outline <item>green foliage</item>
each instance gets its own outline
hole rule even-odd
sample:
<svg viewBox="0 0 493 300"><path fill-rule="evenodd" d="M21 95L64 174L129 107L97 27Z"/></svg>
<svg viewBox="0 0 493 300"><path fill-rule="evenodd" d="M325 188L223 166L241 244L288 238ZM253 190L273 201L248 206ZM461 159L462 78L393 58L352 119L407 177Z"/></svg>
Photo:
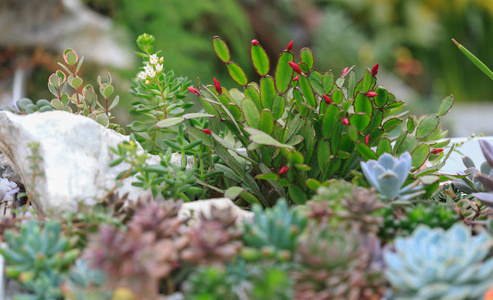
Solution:
<svg viewBox="0 0 493 300"><path fill-rule="evenodd" d="M6 246L0 249L0 252L7 262L6 275L17 280L26 288L31 292L35 293L35 298L25 298L28 299L51 299L58 298L53 295L60 295L59 285L63 279L70 266L80 254L79 250L71 248L68 239L61 234L61 226L60 222L48 221L42 227L39 221L32 219L27 223L22 225L18 234L8 231L5 234Z"/></svg>
<svg viewBox="0 0 493 300"><path fill-rule="evenodd" d="M431 203L432 204L420 204L414 207L394 208L391 207L383 208L380 212L383 218L383 223L380 224L379 237L383 240L389 241L398 236L403 237L409 236L421 223L431 228L442 228L446 230L453 226L457 222L459 221L459 216L450 206Z"/></svg>
<svg viewBox="0 0 493 300"><path fill-rule="evenodd" d="M168 126L158 126L165 120L170 117L178 117L184 115L184 109L188 108L193 104L182 101L191 82L185 77L175 77L173 70L166 72L163 65L164 57L158 57L159 51L153 54L154 46L154 38L152 35L144 34L137 39L137 45L142 52L137 53L142 59L143 66L132 86L132 94L138 97L138 100L132 103L133 107L132 113L136 116L137 120L132 122L129 127L134 133L138 142L141 143L142 147L153 154L165 151L167 147L163 139L169 139L173 140L177 132ZM178 122L170 125L176 125Z"/></svg>
<svg viewBox="0 0 493 300"><path fill-rule="evenodd" d="M183 289L187 299L198 300L228 299L239 299L234 291L235 279L228 275L226 269L212 266L205 266L203 267L198 267L188 278L184 284Z"/></svg>
<svg viewBox="0 0 493 300"><path fill-rule="evenodd" d="M283 260L290 259L292 254L296 249L298 245L298 240L300 235L303 231L307 223L307 218L301 213L293 208L289 208L285 200L280 200L274 207L263 210L260 205L253 206L254 217L253 222L246 221L244 225L244 233L243 240L246 246L253 247L262 251L266 251L270 252L279 259Z"/></svg>
<svg viewBox="0 0 493 300"><path fill-rule="evenodd" d="M418 170L429 158L433 165L413 175L416 177L435 172L445 163L441 159L443 155L431 156L431 144L435 147L446 145L448 140L438 145L436 141L446 136L440 127L440 116L448 111L454 100L451 96L444 100L437 115L407 118L407 124L398 137L392 137L391 132L405 120L404 104L384 88L375 84L378 66L366 71L362 79L357 82L353 69L345 70L338 79L331 71L323 73L313 69L314 54L307 47L300 52L300 64L294 63L294 56L288 49L282 52L275 68L275 79L268 74L269 66L265 52L257 40L252 40L251 51L252 64L261 76L260 83L249 83L244 72L231 59L226 50L227 44L216 36L213 40L214 49L221 60L225 61L232 79L243 87L243 92L237 89L227 90L215 84L214 89L206 86L194 91L207 113L215 115L210 124L214 145L210 146L222 160L220 169L228 180L224 185L226 192L236 183L264 206L272 205L280 197L287 197L292 203L303 204L314 193L313 187L330 178L351 179L359 169L359 161L377 158L384 153L399 155L407 151L411 153L413 170ZM246 154L240 152L222 139L227 134L234 136L234 142L247 149ZM433 183L432 189L436 189L439 184ZM248 203L253 201L241 195ZM298 73L294 81L293 74ZM238 161L238 155L244 163Z"/></svg>
<svg viewBox="0 0 493 300"><path fill-rule="evenodd" d="M114 90L111 75L107 73L107 79L104 83L99 75L97 79L100 94L103 100L103 105L98 100L98 96L93 86L90 84L83 86L83 80L78 73L82 65L84 58L79 58L76 52L71 49L66 49L63 54L64 63L58 63L66 73L59 69L49 77L48 84L48 88L50 92L55 98L51 100L51 106L55 109L86 116L94 120L103 126L114 130L121 133L124 132L120 125L110 122L114 117L110 112L119 102L119 96L116 96L111 100ZM70 95L67 91L68 86L74 92ZM74 105L76 112L74 112Z"/></svg>
<svg viewBox="0 0 493 300"><path fill-rule="evenodd" d="M446 231L440 228L432 229L423 225L419 226L409 238L397 238L395 242L395 252L388 251L384 253L384 259L387 266L385 274L392 287L395 297L401 299L478 299L490 288L493 282L493 259L488 258L491 246L491 238L485 231L473 237L470 230L464 224L456 224Z"/></svg>
<svg viewBox="0 0 493 300"><path fill-rule="evenodd" d="M22 115L26 114L30 114L36 112L41 112L50 111L54 110L49 101L42 99L38 100L35 105L30 99L26 98L23 98L16 101L16 106L7 106L2 109L4 109L13 113Z"/></svg>
<svg viewBox="0 0 493 300"><path fill-rule="evenodd" d="M78 259L70 270L66 281L63 283L62 288L63 295L65 299L76 300L111 300L112 292L108 291L104 291L103 287L106 281L106 275L98 269L90 269L86 261L82 259Z"/></svg>

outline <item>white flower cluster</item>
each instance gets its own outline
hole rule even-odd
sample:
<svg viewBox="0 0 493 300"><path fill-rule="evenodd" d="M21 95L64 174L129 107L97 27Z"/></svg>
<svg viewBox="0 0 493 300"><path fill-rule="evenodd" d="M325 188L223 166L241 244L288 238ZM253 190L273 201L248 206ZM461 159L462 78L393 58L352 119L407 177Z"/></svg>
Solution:
<svg viewBox="0 0 493 300"><path fill-rule="evenodd" d="M3 178L0 178L0 201L9 201L13 200L13 199L12 195L18 192L19 192L19 188L15 182L12 182L7 179Z"/></svg>
<svg viewBox="0 0 493 300"><path fill-rule="evenodd" d="M149 56L149 63L144 66L144 71L139 72L138 77L138 79L143 80L148 80L153 78L159 73L163 71L163 57L158 58L156 53Z"/></svg>

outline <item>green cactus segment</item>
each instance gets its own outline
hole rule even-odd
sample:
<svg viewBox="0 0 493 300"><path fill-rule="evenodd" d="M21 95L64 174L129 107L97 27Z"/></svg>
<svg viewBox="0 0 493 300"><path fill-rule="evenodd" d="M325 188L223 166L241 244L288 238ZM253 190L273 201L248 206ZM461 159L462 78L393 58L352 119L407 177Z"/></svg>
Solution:
<svg viewBox="0 0 493 300"><path fill-rule="evenodd" d="M323 86L326 94L330 94L332 90L334 83L334 76L331 71L329 71L325 73L323 79Z"/></svg>
<svg viewBox="0 0 493 300"><path fill-rule="evenodd" d="M334 125L335 127L336 122L338 122L338 118L337 117L339 113L339 108L335 105L329 105L326 110L324 116L322 123L322 133L324 137L324 138L328 139L332 136Z"/></svg>
<svg viewBox="0 0 493 300"><path fill-rule="evenodd" d="M270 63L269 58L266 51L265 50L261 45L254 45L252 44L250 48L250 52L252 63L257 73L261 76L265 76L269 73L270 69Z"/></svg>
<svg viewBox="0 0 493 300"><path fill-rule="evenodd" d="M284 94L289 88L292 81L294 71L290 66L288 62L290 61L294 61L294 55L290 52L284 51L279 57L275 71L275 81L278 94Z"/></svg>
<svg viewBox="0 0 493 300"><path fill-rule="evenodd" d="M300 76L299 79L299 86L301 90L306 101L306 104L310 106L311 108L315 108L317 107L313 90L309 83L307 78L304 76Z"/></svg>
<svg viewBox="0 0 493 300"><path fill-rule="evenodd" d="M205 117L206 118L210 118L215 116L214 114L198 113L189 113L191 114L187 114L180 117L175 117L169 118L162 120L157 123L156 124L157 127L162 128L170 127L179 124L188 119L201 118ZM98 117L100 116L102 115L98 115Z"/></svg>
<svg viewBox="0 0 493 300"><path fill-rule="evenodd" d="M372 88L375 81L373 76L371 74L370 70L367 69L365 72L363 80L363 93L369 92L371 88Z"/></svg>
<svg viewBox="0 0 493 300"><path fill-rule="evenodd" d="M358 140L359 135L358 134L358 130L354 125L350 125L348 129L348 133L349 137L353 142Z"/></svg>
<svg viewBox="0 0 493 300"><path fill-rule="evenodd" d="M375 90L375 91L378 95L377 96L373 98L376 106L380 108L382 108L387 104L388 100L388 93L386 89L379 87L378 86Z"/></svg>
<svg viewBox="0 0 493 300"><path fill-rule="evenodd" d="M187 127L186 132L192 137L192 141L195 140L201 140L203 145L213 148L214 146L214 142L211 136L205 133L201 130L199 128L193 127Z"/></svg>
<svg viewBox="0 0 493 300"><path fill-rule="evenodd" d="M453 95L450 95L442 100L438 109L437 115L440 117L444 115L450 111L452 107L454 102L454 98Z"/></svg>
<svg viewBox="0 0 493 300"><path fill-rule="evenodd" d="M421 145L417 146L411 154L412 156L412 165L414 168L418 168L422 166L426 161L428 158L430 154L430 146L426 144L419 144Z"/></svg>
<svg viewBox="0 0 493 300"><path fill-rule="evenodd" d="M253 100L259 110L263 109L262 108L259 91L258 90L258 86L255 84L251 83L245 88L244 92L244 96L249 98Z"/></svg>
<svg viewBox="0 0 493 300"><path fill-rule="evenodd" d="M397 118L391 118L387 120L386 120L384 124L382 126L383 129L389 131L393 129L399 125L401 122L402 124L402 120Z"/></svg>
<svg viewBox="0 0 493 300"><path fill-rule="evenodd" d="M273 78L269 76L267 76L260 79L260 97L263 108L266 108L271 109L273 104L274 99L277 94L276 88L275 87L275 83Z"/></svg>
<svg viewBox="0 0 493 300"><path fill-rule="evenodd" d="M263 109L260 115L260 124L259 129L268 134L271 134L274 128L274 116L272 112L267 109Z"/></svg>
<svg viewBox="0 0 493 300"><path fill-rule="evenodd" d="M289 188L289 193L288 191L291 200L295 203L299 205L301 205L305 204L308 199L306 194L299 186L295 185L294 185Z"/></svg>
<svg viewBox="0 0 493 300"><path fill-rule="evenodd" d="M365 160L372 159L376 160L378 157L373 150L370 149L370 147L363 143L356 143L355 146L358 151Z"/></svg>
<svg viewBox="0 0 493 300"><path fill-rule="evenodd" d="M331 141L331 153L337 153L337 152L339 148L339 144L341 139L342 129L342 122L338 121L340 122L336 122L334 127L332 136Z"/></svg>
<svg viewBox="0 0 493 300"><path fill-rule="evenodd" d="M349 120L351 125L354 125L359 132L363 131L367 128L371 121L371 120L370 116L364 113L359 113L351 116Z"/></svg>
<svg viewBox="0 0 493 300"><path fill-rule="evenodd" d="M340 89L337 89L333 91L332 97L332 101L336 104L337 104L341 103L344 98L344 94L343 93Z"/></svg>
<svg viewBox="0 0 493 300"><path fill-rule="evenodd" d="M377 147L377 155L380 156L384 153L388 153L391 154L392 152L392 148L390 139L384 138L380 140Z"/></svg>
<svg viewBox="0 0 493 300"><path fill-rule="evenodd" d="M359 92L356 95L354 102L354 111L357 113L365 113L369 115L371 115L372 111L372 104L369 98L363 94Z"/></svg>
<svg viewBox="0 0 493 300"><path fill-rule="evenodd" d="M231 56L229 48L226 43L217 36L213 37L213 48L216 54L221 61L225 63L229 63L231 59Z"/></svg>
<svg viewBox="0 0 493 300"><path fill-rule="evenodd" d="M300 52L300 60L307 66L308 70L311 70L313 68L314 64L314 56L312 51L308 48L302 48Z"/></svg>
<svg viewBox="0 0 493 300"><path fill-rule="evenodd" d="M329 141L324 140L320 140L317 145L317 157L318 163L321 169L324 169L331 156L330 145Z"/></svg>
<svg viewBox="0 0 493 300"><path fill-rule="evenodd" d="M407 120L407 129L408 133L412 133L416 127L416 123L414 118L411 116L409 116Z"/></svg>
<svg viewBox="0 0 493 300"><path fill-rule="evenodd" d="M249 126L257 129L259 128L260 120L260 114L254 102L254 101L249 98L245 98L242 102L241 105L244 117L246 121Z"/></svg>
<svg viewBox="0 0 493 300"><path fill-rule="evenodd" d="M438 127L440 123L439 118L437 115L429 115L422 119L421 121L418 125L416 131L416 137L421 139L425 138L434 132Z"/></svg>
<svg viewBox="0 0 493 300"><path fill-rule="evenodd" d="M248 83L248 79L246 74L242 68L235 62L228 62L227 65L228 71L231 78L238 84L242 86L246 86Z"/></svg>
<svg viewBox="0 0 493 300"><path fill-rule="evenodd" d="M323 85L323 81L324 75L321 73L315 70L314 69L308 76L308 80L313 89L318 95L322 95L325 94L325 90Z"/></svg>
<svg viewBox="0 0 493 300"><path fill-rule="evenodd" d="M274 99L274 104L273 102L272 110L274 118L274 120L277 120L281 118L284 113L286 104L284 97L277 95Z"/></svg>

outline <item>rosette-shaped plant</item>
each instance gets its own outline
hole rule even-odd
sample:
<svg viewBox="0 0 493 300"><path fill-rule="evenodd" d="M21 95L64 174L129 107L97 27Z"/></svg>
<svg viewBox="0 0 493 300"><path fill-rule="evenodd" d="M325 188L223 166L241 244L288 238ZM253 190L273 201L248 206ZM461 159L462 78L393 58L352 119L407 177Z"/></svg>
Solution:
<svg viewBox="0 0 493 300"><path fill-rule="evenodd" d="M481 201L481 203L489 207L493 207L493 177L488 174L484 174L480 173L475 175L475 176L487 190L491 192L479 192L471 194L476 198ZM483 140L479 140L480 146L483 153L489 166L493 168L493 146L489 143Z"/></svg>
<svg viewBox="0 0 493 300"><path fill-rule="evenodd" d="M366 162L361 162L362 171L368 181L377 191L382 199L393 201L398 200L403 201L408 200L420 194L424 193L423 186L416 181L404 187L403 186L409 175L412 167L412 157L407 151L398 158L394 158L391 154L385 153L380 156L378 160L370 160Z"/></svg>
<svg viewBox="0 0 493 300"><path fill-rule="evenodd" d="M374 233L378 232L378 228L383 220L381 216L375 214L376 211L385 205L377 199L377 195L372 191L362 188L354 188L351 196L346 197L341 203L345 210L339 214L340 218L350 221L352 225L365 232L370 232Z"/></svg>
<svg viewBox="0 0 493 300"><path fill-rule="evenodd" d="M208 264L223 265L241 250L242 244L240 238L244 232L235 228L235 217L233 216L231 208L219 209L212 206L211 213L211 217L207 218L203 213L199 216L200 221L195 226L189 227L185 234L188 239L188 244L186 248L181 251L181 259L196 265L204 265Z"/></svg>
<svg viewBox="0 0 493 300"><path fill-rule="evenodd" d="M394 295L397 299L418 299L423 300L430 299L479 299L493 284L493 258L486 259L493 243L493 239L485 231L473 237L468 227L463 224L457 224L445 232L442 228L431 229L421 224L409 238L396 238L395 243L395 252L390 251L384 252L384 258L387 268L385 272L386 277L392 287Z"/></svg>
<svg viewBox="0 0 493 300"><path fill-rule="evenodd" d="M303 300L326 300L330 299L341 300L380 299L385 289L385 283L379 265L373 262L373 254L370 248L373 241L366 239L357 231L349 231L344 228L333 227L325 225L306 229L307 235L301 240L295 260L300 265L299 269L293 271L293 276L296 281L294 299Z"/></svg>

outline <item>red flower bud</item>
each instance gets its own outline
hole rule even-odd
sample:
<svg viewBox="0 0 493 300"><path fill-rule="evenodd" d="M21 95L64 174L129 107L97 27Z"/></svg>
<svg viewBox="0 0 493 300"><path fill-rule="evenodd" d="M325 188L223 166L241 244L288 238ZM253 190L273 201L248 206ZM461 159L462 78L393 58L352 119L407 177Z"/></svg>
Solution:
<svg viewBox="0 0 493 300"><path fill-rule="evenodd" d="M379 64L378 62L376 65L374 65L371 71L372 76L376 76L378 74Z"/></svg>
<svg viewBox="0 0 493 300"><path fill-rule="evenodd" d="M222 89L219 83L216 78L213 78L214 82L214 86L216 91L217 91L217 93L221 95L222 93Z"/></svg>
<svg viewBox="0 0 493 300"><path fill-rule="evenodd" d="M323 97L325 101L328 105L332 103L332 100L328 95L324 94Z"/></svg>
<svg viewBox="0 0 493 300"><path fill-rule="evenodd" d="M434 148L429 151L433 154L437 154L443 151L445 149L439 148Z"/></svg>
<svg viewBox="0 0 493 300"><path fill-rule="evenodd" d="M286 48L287 51L291 51L293 46L293 40L291 40L288 44Z"/></svg>
<svg viewBox="0 0 493 300"><path fill-rule="evenodd" d="M254 39L251 41L251 44L255 46L259 45L259 44L258 40Z"/></svg>
<svg viewBox="0 0 493 300"><path fill-rule="evenodd" d="M349 120L347 118L343 117L342 119L342 123L345 125L349 125Z"/></svg>
<svg viewBox="0 0 493 300"><path fill-rule="evenodd" d="M296 75L293 79L292 81L298 81L299 79L299 75Z"/></svg>
<svg viewBox="0 0 493 300"><path fill-rule="evenodd" d="M365 138L365 143L367 146L369 142L369 138L370 136L368 133Z"/></svg>
<svg viewBox="0 0 493 300"><path fill-rule="evenodd" d="M298 64L295 63L291 61L288 62L289 64L296 73L301 73L302 71Z"/></svg>
<svg viewBox="0 0 493 300"><path fill-rule="evenodd" d="M191 93L195 95L200 96L200 92L196 89L192 87L188 87L188 89Z"/></svg>
<svg viewBox="0 0 493 300"><path fill-rule="evenodd" d="M203 132L208 135L211 135L211 131L210 130L206 128L207 129L203 129Z"/></svg>
<svg viewBox="0 0 493 300"><path fill-rule="evenodd" d="M379 95L377 93L373 91L368 91L370 92L365 93L365 96L370 97L375 97Z"/></svg>
<svg viewBox="0 0 493 300"><path fill-rule="evenodd" d="M283 167L279 170L279 174L283 174L288 172L289 170L289 166L285 166Z"/></svg>
<svg viewBox="0 0 493 300"><path fill-rule="evenodd" d="M347 67L343 69L341 73L341 77L345 77L345 76L347 73L349 69L348 67Z"/></svg>

